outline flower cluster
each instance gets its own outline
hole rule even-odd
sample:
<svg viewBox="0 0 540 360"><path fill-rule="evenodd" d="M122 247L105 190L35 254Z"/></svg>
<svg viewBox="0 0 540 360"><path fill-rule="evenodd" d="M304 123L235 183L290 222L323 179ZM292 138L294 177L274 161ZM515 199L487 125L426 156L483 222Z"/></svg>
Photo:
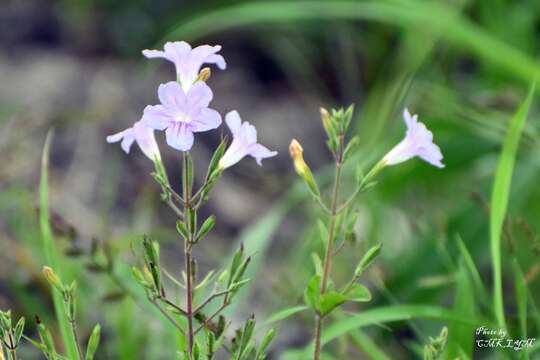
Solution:
<svg viewBox="0 0 540 360"><path fill-rule="evenodd" d="M418 122L418 115L411 115L406 108L403 115L407 128L406 136L374 165L364 177L362 169L358 169L356 179L356 188L346 201L340 202L340 190L343 166L349 160L359 142L357 137L346 140L353 113L353 105L345 109L328 111L322 107L320 112L323 127L327 135L327 145L335 160L335 173L333 189L329 204L326 203L309 167L304 160L302 146L295 138L290 142L289 151L297 174L302 178L327 219L318 219L325 246L323 260L315 253L316 272L309 281L304 292L304 300L307 306L315 311L314 347L313 360L321 359L322 344L321 337L324 318L346 302L361 302L370 301L371 295L368 289L359 282L368 267L380 253L382 244L373 245L359 261L348 283L341 286L336 285L331 278L333 258L347 242L355 242L354 228L358 218L358 210L354 207L358 196L375 185L374 178L384 167L402 163L416 156L437 167L444 168L443 157L439 147L433 142L433 135L422 122ZM426 347L427 356L435 357L446 340L444 331L439 338ZM337 239L344 239L336 245Z"/></svg>
<svg viewBox="0 0 540 360"><path fill-rule="evenodd" d="M176 69L177 81L168 82L159 86L158 91L159 104L146 106L141 119L128 129L107 137L107 142L111 143L121 141L121 147L127 154L135 141L147 157L154 161L160 161L161 157L154 134L154 130L165 131L167 145L177 150L185 152L192 148L194 141L194 133L209 131L218 128L222 123L222 117L217 111L209 107L213 97L213 92L206 83L210 73L209 68L201 69L204 64L214 64L223 71L226 67L226 63L222 55L218 54L222 46L214 46L204 45L193 48L185 41L165 43L164 50L143 50L143 55L149 58L163 58L173 63ZM219 163L221 169L227 168L235 164L247 155L252 156L260 166L262 159L274 156L278 153L271 151L262 145L257 143L257 133L255 127L246 122L242 122L237 111L233 110L225 116L227 124L232 132L233 138L231 145L224 154Z"/></svg>

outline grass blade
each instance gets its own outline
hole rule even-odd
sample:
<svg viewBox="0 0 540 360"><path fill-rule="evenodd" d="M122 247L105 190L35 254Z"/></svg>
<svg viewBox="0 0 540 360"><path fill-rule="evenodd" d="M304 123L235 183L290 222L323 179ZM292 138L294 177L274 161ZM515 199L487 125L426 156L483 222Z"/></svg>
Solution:
<svg viewBox="0 0 540 360"><path fill-rule="evenodd" d="M522 339L527 339L527 286L524 277L523 273L518 262L516 258L513 258L512 264L513 268L514 276L516 298L516 302L518 310L519 330L519 337ZM520 359L528 359L528 348L524 347L520 353Z"/></svg>
<svg viewBox="0 0 540 360"><path fill-rule="evenodd" d="M39 188L39 221L43 246L47 265L51 267L62 277L61 267L59 265L59 253L55 246L52 232L49 221L48 198L48 180L49 152L53 134L51 129L47 135L43 150L41 162L41 174ZM60 294L51 288L55 311L62 338L67 354L70 359L78 359L77 345L73 336L64 310L63 301Z"/></svg>
<svg viewBox="0 0 540 360"><path fill-rule="evenodd" d="M491 199L490 226L490 241L493 271L494 293L494 310L499 328L506 328L504 309L502 281L501 246L501 234L508 204L512 177L515 159L521 135L533 97L535 86L535 81L531 86L527 97L511 120L509 125L507 134L503 144L495 176Z"/></svg>
<svg viewBox="0 0 540 360"><path fill-rule="evenodd" d="M461 237L458 235L457 239L458 247L464 262L464 264L468 271L481 302L487 304L489 300L488 293L482 280L479 272L470 253L467 248Z"/></svg>
<svg viewBox="0 0 540 360"><path fill-rule="evenodd" d="M298 306L290 307L277 312L270 316L268 318L264 323L263 325L269 325L275 322L283 320L289 317L298 313L306 310L310 308L304 305L300 305Z"/></svg>
<svg viewBox="0 0 540 360"><path fill-rule="evenodd" d="M326 20L330 19L349 20L373 20L405 28L426 28L436 35L440 35L441 39L468 50L482 60L523 81L529 81L540 68L537 62L529 56L493 36L467 19L458 15L452 16L453 10L446 5L422 2L386 0L387 1L333 1L329 2L313 1L245 2L207 12L199 16L180 19L166 37L167 39L188 38L199 38L235 27L261 24L295 22L303 20Z"/></svg>
<svg viewBox="0 0 540 360"><path fill-rule="evenodd" d="M457 274L457 284L454 299L454 311L461 316L465 318L474 317L476 309L475 299L473 287L464 261L462 259ZM451 321L449 325L447 348L447 358L452 359L462 356L464 352L467 358L471 358L473 347L473 337L470 335L474 333L474 326L464 323L456 321Z"/></svg>

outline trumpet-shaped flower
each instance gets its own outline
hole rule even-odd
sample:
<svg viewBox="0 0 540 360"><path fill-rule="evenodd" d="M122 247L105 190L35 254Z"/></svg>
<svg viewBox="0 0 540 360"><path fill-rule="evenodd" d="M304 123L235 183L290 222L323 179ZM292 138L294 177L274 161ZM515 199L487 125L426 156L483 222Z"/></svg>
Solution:
<svg viewBox="0 0 540 360"><path fill-rule="evenodd" d="M132 127L115 134L106 137L107 143L113 143L121 141L121 148L128 154L133 143L136 142L145 155L153 161L161 159L160 152L154 136L154 130L144 125L141 121L137 121Z"/></svg>
<svg viewBox="0 0 540 360"><path fill-rule="evenodd" d="M271 151L263 145L257 143L257 132L255 127L248 122L242 122L240 117L237 111L231 111L226 115L225 120L233 135L233 139L231 144L222 157L219 162L219 168L225 169L235 164L247 155L252 156L256 161L258 165L262 166L261 159L272 157L277 155L277 151Z"/></svg>
<svg viewBox="0 0 540 360"><path fill-rule="evenodd" d="M444 158L439 147L433 141L433 136L432 132L428 130L424 124L418 121L418 117L416 114L412 116L406 108L403 115L407 128L406 137L389 152L385 156L382 161L386 165L394 165L408 160L416 156L433 165L440 168L444 168L444 164L440 161Z"/></svg>
<svg viewBox="0 0 540 360"><path fill-rule="evenodd" d="M181 151L188 151L192 147L194 139L193 132L202 132L214 129L220 126L221 122L221 115L215 110L208 108L208 106L213 97L212 91L203 81L195 83L186 93L178 83L174 82L170 82L160 85L158 89L158 96L161 104L152 106L151 104L145 108L142 122L147 126L154 129L166 131L166 140L169 146Z"/></svg>
<svg viewBox="0 0 540 360"><path fill-rule="evenodd" d="M215 64L222 70L226 68L224 57L216 53L221 50L221 46L217 45L215 46L203 45L193 48L186 42L182 41L177 42L167 42L164 46L164 50L143 50L142 54L148 58L164 58L174 63L178 79L185 91L189 89L197 79L200 70L203 64Z"/></svg>

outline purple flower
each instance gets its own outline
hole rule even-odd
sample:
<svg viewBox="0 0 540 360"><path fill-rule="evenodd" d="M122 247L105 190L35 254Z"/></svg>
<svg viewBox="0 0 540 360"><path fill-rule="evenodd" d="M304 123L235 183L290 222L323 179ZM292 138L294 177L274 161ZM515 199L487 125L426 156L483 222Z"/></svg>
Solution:
<svg viewBox="0 0 540 360"><path fill-rule="evenodd" d="M257 143L257 130L248 122L242 122L240 117L237 111L231 111L226 115L225 120L233 135L233 141L222 157L219 162L219 166L221 169L225 169L235 164L247 155L252 156L261 167L261 164L262 159L272 157L277 155L277 151L271 151L263 145Z"/></svg>
<svg viewBox="0 0 540 360"><path fill-rule="evenodd" d="M132 144L136 141L143 153L153 161L161 159L160 152L154 136L154 130L145 126L141 121L137 121L132 127L115 134L106 137L107 143L114 143L121 140L121 147L128 155Z"/></svg>
<svg viewBox="0 0 540 360"><path fill-rule="evenodd" d="M166 140L169 146L181 151L188 151L192 147L194 139L193 133L207 131L219 127L222 121L220 113L207 107L213 97L212 90L203 82L201 81L194 84L186 93L178 83L174 82L169 82L165 84L161 84L158 89L158 95L161 105L150 105L146 107L141 121L148 127L159 130L166 130Z"/></svg>
<svg viewBox="0 0 540 360"><path fill-rule="evenodd" d="M177 42L167 42L164 46L164 51L156 50L143 50L142 54L148 58L164 58L174 63L178 79L181 84L183 89L186 91L191 87L196 80L202 65L206 63L211 64L215 64L222 70L226 68L225 60L222 56L217 54L222 48L218 45L216 46L202 45L192 49L188 43L183 41Z"/></svg>
<svg viewBox="0 0 540 360"><path fill-rule="evenodd" d="M406 108L403 114L404 120L407 126L407 130L405 138L393 148L390 152L386 154L382 161L386 165L394 165L408 160L416 156L437 167L442 168L445 166L441 161L443 158L439 147L433 143L433 135L422 122L418 122L418 115L412 116Z"/></svg>

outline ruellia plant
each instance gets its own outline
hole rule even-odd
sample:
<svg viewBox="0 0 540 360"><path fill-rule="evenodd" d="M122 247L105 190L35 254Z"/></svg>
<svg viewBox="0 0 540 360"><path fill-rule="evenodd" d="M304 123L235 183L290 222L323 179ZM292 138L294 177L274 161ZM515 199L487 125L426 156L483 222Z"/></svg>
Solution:
<svg viewBox="0 0 540 360"><path fill-rule="evenodd" d="M84 353L81 346L76 323L76 283L74 282L68 285L64 284L56 273L49 267L45 266L43 269L43 274L53 291L57 292L62 300L63 310L63 314L69 323L70 333L68 337L71 344L62 344L66 347L72 346L77 350L74 355L68 354L62 355L57 351L53 337L49 329L43 324L38 316L36 316L36 322L39 339L38 341L24 335L25 319L21 317L13 326L11 311L4 312L0 311L0 336L1 340L0 351L0 359L3 359L3 355L2 346L6 349L8 355L8 359L13 360L17 359L17 350L23 338L29 342L42 352L46 359L51 360L63 360L67 359L88 360L93 360L100 341L101 328L99 324L95 326L90 336Z"/></svg>
<svg viewBox="0 0 540 360"><path fill-rule="evenodd" d="M310 279L304 291L304 301L315 313L314 347L313 360L321 359L321 339L324 320L336 309L347 302L365 302L371 299L370 291L359 282L363 274L381 251L381 244L377 244L366 251L359 261L349 281L342 285L335 284L331 278L333 258L349 241L354 235L354 227L358 218L358 212L356 208L357 197L376 185L375 178L385 167L401 163L414 157L418 157L439 168L443 168L442 155L438 146L433 143L433 134L418 119L417 115L411 115L406 108L403 115L407 128L406 137L392 149L364 175L361 168L357 169L354 191L343 200L341 192L343 167L350 158L359 142L358 137L346 138L353 113L353 106L346 109L333 110L329 112L321 107L322 123L328 139L326 143L335 161L334 182L329 199L321 192L309 167L304 160L302 145L294 138L288 148L297 173L304 181L323 215L318 222L324 245L322 261L319 255L315 254L315 273Z"/></svg>
<svg viewBox="0 0 540 360"><path fill-rule="evenodd" d="M178 237L183 243L183 271L175 277L160 263L160 247L158 242L145 236L137 253L138 265L132 267L133 277L143 289L148 299L177 330L182 340L179 351L181 360L212 359L221 348L229 353L231 359L264 359L266 349L275 334L274 329L268 332L257 347L254 340L255 318L251 317L228 339L230 323L222 313L234 300L239 289L250 280L245 275L251 258L241 247L236 251L228 268L209 272L200 279L197 269L197 261L193 253L194 247L205 239L216 223L214 215L202 220L198 214L200 209L208 200L215 185L226 169L232 166L248 155L254 158L260 166L262 160L278 154L257 143L257 131L250 123L242 121L237 111L227 112L225 119L232 136L232 142L224 138L214 152L207 167L205 179L196 189L194 182L194 173L198 168L193 162L190 152L194 142L194 133L204 132L218 128L222 123L221 115L209 106L214 94L206 82L212 73L208 67L202 68L203 64L216 64L221 70L226 68L225 60L219 53L222 47L205 45L192 48L187 42L167 42L162 50L144 50L143 54L148 58L163 58L172 62L175 66L177 79L159 86L158 93L160 104L146 106L141 119L130 128L108 137L107 142L121 142L122 149L128 154L132 144L136 142L144 154L153 162L155 171L151 174L161 189L161 198L175 214ZM154 130L165 131L166 143L174 149L180 151L182 172L181 191L174 190L166 171L154 134ZM164 277L168 277L176 288L170 289L165 286ZM182 291L183 301L175 301L176 295Z"/></svg>

